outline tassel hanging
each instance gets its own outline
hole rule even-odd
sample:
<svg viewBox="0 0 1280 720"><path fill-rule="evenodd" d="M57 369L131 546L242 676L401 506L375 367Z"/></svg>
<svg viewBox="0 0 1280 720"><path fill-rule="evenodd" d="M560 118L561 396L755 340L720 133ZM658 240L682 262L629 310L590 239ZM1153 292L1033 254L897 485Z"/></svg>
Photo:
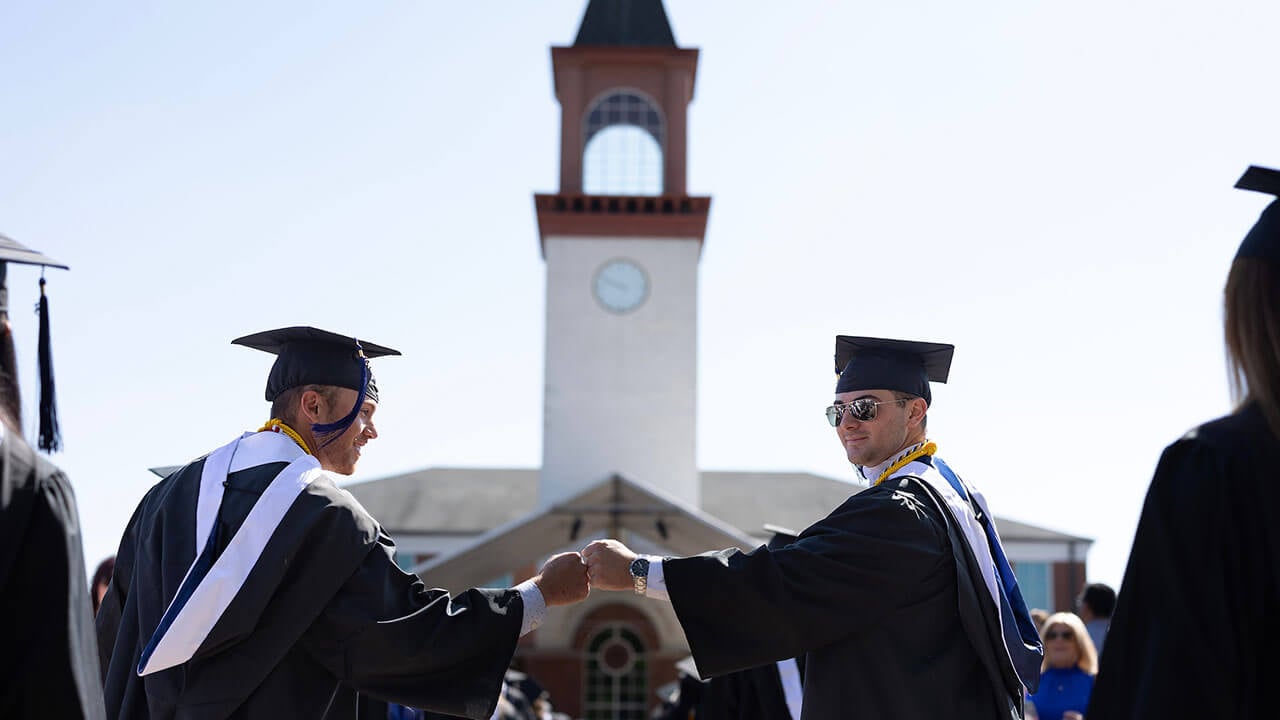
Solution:
<svg viewBox="0 0 1280 720"><path fill-rule="evenodd" d="M313 423L311 427L317 441L321 440L320 449L322 449L338 439L353 423L359 414L367 397L371 372L367 360L361 356L364 366L362 372L362 387L358 395L354 406L348 414L339 420L326 424Z"/></svg>
<svg viewBox="0 0 1280 720"><path fill-rule="evenodd" d="M40 295L38 308L39 324L38 359L40 378L40 386L38 447L47 452L54 452L61 449L61 439L55 404L55 388L52 362L48 302L45 293L46 282L43 276L39 279Z"/></svg>

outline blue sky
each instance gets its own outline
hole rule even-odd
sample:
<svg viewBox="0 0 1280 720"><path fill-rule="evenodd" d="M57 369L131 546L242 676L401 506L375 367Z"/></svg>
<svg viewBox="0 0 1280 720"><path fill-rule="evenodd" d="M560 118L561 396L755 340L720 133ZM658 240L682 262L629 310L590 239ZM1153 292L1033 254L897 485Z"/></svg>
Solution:
<svg viewBox="0 0 1280 720"><path fill-rule="evenodd" d="M1273 2L1178 2L782 3L673 0L666 5L679 44L702 50L689 124L689 190L714 197L700 271L698 460L703 469L805 470L847 479L852 474L821 412L832 394L831 343L839 332L955 342L952 383L936 389L929 430L951 465L985 491L995 513L1098 539L1090 558L1090 579L1118 584L1145 488L1161 449L1192 426L1230 409L1221 341L1221 288L1232 254L1266 199L1229 187L1249 163L1280 167L1280 113L1272 53L1280 6ZM400 348L406 357L379 362L380 430L356 480L436 465L533 467L540 463L544 287L531 194L557 190L559 128L548 46L572 42L585 2L491 3L370 2L44 3L21 0L1 6L0 232L73 266L48 273L65 450L53 459L70 474L79 498L88 564L112 552L136 502L154 480L145 468L189 460L266 420L261 392L270 358L227 344L235 336L280 325L315 324ZM35 316L15 311L29 436L34 436ZM10 270L13 306L35 301L38 270Z"/></svg>

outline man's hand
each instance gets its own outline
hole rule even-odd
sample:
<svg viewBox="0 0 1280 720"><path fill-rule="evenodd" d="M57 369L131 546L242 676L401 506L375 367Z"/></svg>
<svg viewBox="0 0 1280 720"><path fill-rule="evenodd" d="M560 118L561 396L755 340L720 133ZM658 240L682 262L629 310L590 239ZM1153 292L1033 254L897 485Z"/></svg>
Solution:
<svg viewBox="0 0 1280 720"><path fill-rule="evenodd" d="M633 579L630 572L630 565L637 555L619 541L610 539L592 542L581 553L587 565L587 571L592 587L604 590L633 590Z"/></svg>
<svg viewBox="0 0 1280 720"><path fill-rule="evenodd" d="M586 567L580 554L575 552L569 552L552 556L543 566L534 581L548 606L566 605L582 601L589 595L590 587L586 572Z"/></svg>

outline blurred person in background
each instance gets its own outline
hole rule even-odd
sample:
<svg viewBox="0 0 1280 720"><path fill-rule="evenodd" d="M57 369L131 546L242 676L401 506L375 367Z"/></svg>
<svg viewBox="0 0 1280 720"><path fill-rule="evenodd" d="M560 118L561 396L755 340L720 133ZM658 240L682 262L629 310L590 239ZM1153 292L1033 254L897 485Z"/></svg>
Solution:
<svg viewBox="0 0 1280 720"><path fill-rule="evenodd" d="M115 557L111 556L100 562L95 571L91 582L90 589L93 613L96 615L109 586L114 567Z"/></svg>
<svg viewBox="0 0 1280 720"><path fill-rule="evenodd" d="M1272 201L1242 242L1231 265L1224 293L1224 330L1236 407L1232 413L1198 427L1165 449L1145 498L1089 712L1090 720L1169 718L1245 718L1271 716L1276 712L1271 691L1276 648L1280 646L1280 567L1280 487L1275 474L1280 462L1280 202ZM1280 172L1251 166L1235 187L1280 196Z"/></svg>
<svg viewBox="0 0 1280 720"><path fill-rule="evenodd" d="M1097 653L1081 619L1073 613L1063 612L1050 615L1046 620L1042 634L1045 653L1038 692L1029 696L1029 701L1035 708L1039 720L1081 720L1087 707L1097 671Z"/></svg>
<svg viewBox="0 0 1280 720"><path fill-rule="evenodd" d="M687 656L675 664L678 680L658 688L656 692L661 699L659 706L655 707L649 715L650 720L690 720L694 718L702 718L701 706L707 682L701 679L691 656Z"/></svg>
<svg viewBox="0 0 1280 720"><path fill-rule="evenodd" d="M86 575L76 503L69 480L59 469L37 454L22 437L10 412L17 406L8 395L7 384L0 381L0 718L37 718L55 720L100 719L105 717L97 649L93 628L92 599L85 582Z"/></svg>
<svg viewBox="0 0 1280 720"><path fill-rule="evenodd" d="M1038 608L1032 608L1029 612L1033 622L1039 632L1043 633L1044 624L1050 614L1048 611Z"/></svg>
<svg viewBox="0 0 1280 720"><path fill-rule="evenodd" d="M1085 586L1077 602L1078 612L1096 648L1099 657L1101 657L1106 635L1114 609L1116 598L1115 590L1103 583L1093 583Z"/></svg>

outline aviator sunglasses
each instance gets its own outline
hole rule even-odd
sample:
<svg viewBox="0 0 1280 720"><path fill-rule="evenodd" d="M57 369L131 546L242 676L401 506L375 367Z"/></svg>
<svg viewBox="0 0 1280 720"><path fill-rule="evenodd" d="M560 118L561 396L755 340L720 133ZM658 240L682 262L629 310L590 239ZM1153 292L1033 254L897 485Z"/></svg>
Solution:
<svg viewBox="0 0 1280 720"><path fill-rule="evenodd" d="M826 416L830 424L835 428L840 425L846 412L854 419L860 422L869 422L874 420L877 416L879 404L895 404L903 402L903 400L877 401L871 398L859 398L848 403L830 405L826 409Z"/></svg>

